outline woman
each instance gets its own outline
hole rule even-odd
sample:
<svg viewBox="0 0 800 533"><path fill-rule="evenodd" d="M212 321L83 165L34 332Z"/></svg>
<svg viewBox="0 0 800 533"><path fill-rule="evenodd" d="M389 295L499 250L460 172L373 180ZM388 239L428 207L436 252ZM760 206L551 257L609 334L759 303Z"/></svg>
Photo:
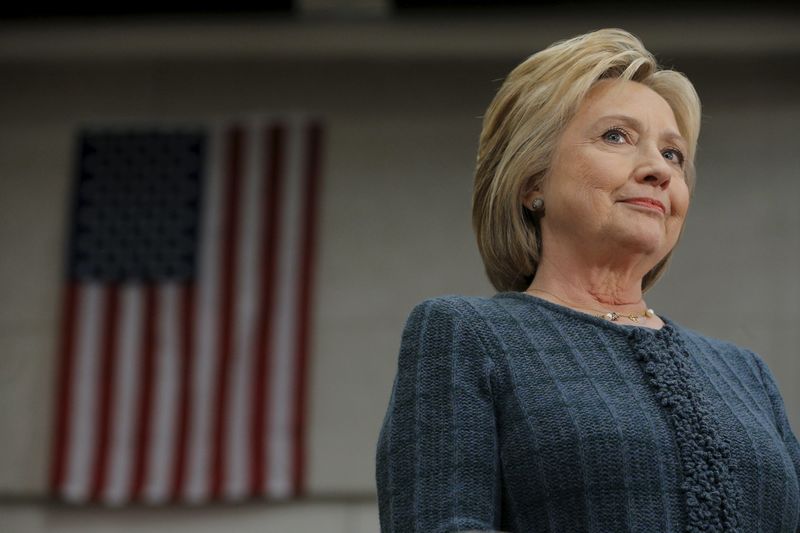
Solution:
<svg viewBox="0 0 800 533"><path fill-rule="evenodd" d="M663 272L682 231L695 178L694 159L700 124L700 103L692 84L679 72L662 70L636 37L619 29L604 29L559 42L525 60L510 73L486 113L481 134L473 198L473 223L488 276L499 293L490 298L449 295L425 300L412 309L403 333L396 379L377 447L376 472L382 532L492 530L521 532L718 531L794 532L798 530L800 447L790 427L774 377L757 353L700 334L650 310L642 296Z"/></svg>

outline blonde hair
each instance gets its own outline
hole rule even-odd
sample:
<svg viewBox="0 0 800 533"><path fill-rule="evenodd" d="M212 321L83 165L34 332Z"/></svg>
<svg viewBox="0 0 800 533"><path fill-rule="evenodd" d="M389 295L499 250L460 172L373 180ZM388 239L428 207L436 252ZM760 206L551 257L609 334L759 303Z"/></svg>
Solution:
<svg viewBox="0 0 800 533"><path fill-rule="evenodd" d="M583 99L594 84L603 79L614 78L639 82L649 87L665 99L673 111L679 131L688 143L685 171L690 193L694 191L695 173L694 161L700 126L701 114L699 97L689 79L680 72L660 68L655 58L634 35L621 29L612 28L598 30L555 43L529 57L510 72L485 113L479 142L472 200L472 224L488 278L497 291L525 291L533 280L541 255L541 236L537 223L522 202L522 194L540 186L550 164L560 133L574 115ZM642 279L642 292L652 287L662 274L672 254L672 250Z"/></svg>

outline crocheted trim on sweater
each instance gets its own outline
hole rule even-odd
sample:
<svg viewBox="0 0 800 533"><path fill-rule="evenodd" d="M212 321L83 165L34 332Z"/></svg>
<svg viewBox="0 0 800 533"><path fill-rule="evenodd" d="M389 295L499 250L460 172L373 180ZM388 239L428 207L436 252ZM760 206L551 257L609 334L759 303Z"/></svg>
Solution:
<svg viewBox="0 0 800 533"><path fill-rule="evenodd" d="M740 532L741 520L738 509L742 508L741 491L733 475L735 468L731 460L729 441L719 430L697 376L692 370L689 354L683 341L670 324L665 324L655 335L640 328L635 328L629 333L637 358L641 363L658 400L667 410L675 432L682 467L683 479L681 487L685 497L688 532Z"/></svg>

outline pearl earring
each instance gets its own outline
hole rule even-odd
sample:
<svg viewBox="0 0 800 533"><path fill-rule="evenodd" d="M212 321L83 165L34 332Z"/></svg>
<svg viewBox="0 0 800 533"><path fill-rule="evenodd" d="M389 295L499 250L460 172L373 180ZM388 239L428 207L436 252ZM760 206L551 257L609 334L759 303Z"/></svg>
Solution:
<svg viewBox="0 0 800 533"><path fill-rule="evenodd" d="M544 201L542 197L538 197L533 200L533 201L531 205L531 210L535 212L539 212L543 210L544 205Z"/></svg>

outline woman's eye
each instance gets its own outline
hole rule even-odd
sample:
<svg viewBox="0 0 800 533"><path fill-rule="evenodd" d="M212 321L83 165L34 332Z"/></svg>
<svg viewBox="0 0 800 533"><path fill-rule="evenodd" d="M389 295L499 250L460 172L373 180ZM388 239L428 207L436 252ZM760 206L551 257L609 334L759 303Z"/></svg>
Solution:
<svg viewBox="0 0 800 533"><path fill-rule="evenodd" d="M619 144L625 141L626 135L624 131L620 129L616 128L612 128L604 133L603 136L605 139L610 141L615 144Z"/></svg>
<svg viewBox="0 0 800 533"><path fill-rule="evenodd" d="M680 150L674 149L667 149L663 154L673 154L673 156L668 159L677 163L682 166L685 159L683 154Z"/></svg>

